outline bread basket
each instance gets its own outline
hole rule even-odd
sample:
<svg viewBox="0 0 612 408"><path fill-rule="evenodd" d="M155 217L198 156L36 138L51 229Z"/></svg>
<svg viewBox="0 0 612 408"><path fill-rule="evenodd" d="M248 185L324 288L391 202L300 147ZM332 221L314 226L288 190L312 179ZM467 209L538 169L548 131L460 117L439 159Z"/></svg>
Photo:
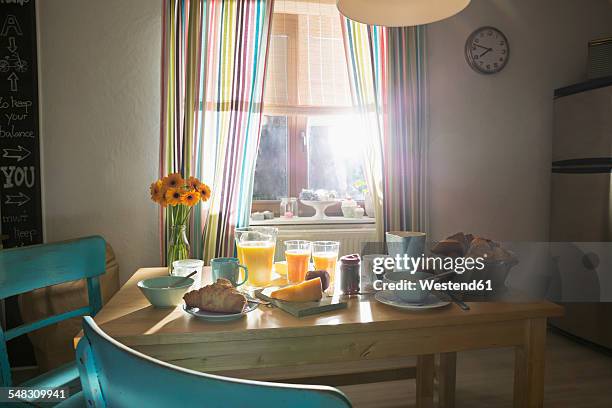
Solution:
<svg viewBox="0 0 612 408"><path fill-rule="evenodd" d="M456 258L463 257L478 260L477 265L485 264L482 269L475 268L458 273L445 280L459 283L484 282L478 287L470 290L454 291L456 295L463 299L468 298L498 298L507 291L506 281L511 268L518 264L518 260L515 254L503 248L501 244L488 239L460 232L442 241L435 243L430 252L435 256L446 258Z"/></svg>
<svg viewBox="0 0 612 408"><path fill-rule="evenodd" d="M519 263L515 256L511 260L495 261L484 261L484 268L480 270L474 269L466 271L462 274L455 274L449 279L454 282L469 282L482 280L484 282L491 280L490 286L492 290L459 291L457 294L463 298L496 298L503 294L507 291L506 280L511 269Z"/></svg>

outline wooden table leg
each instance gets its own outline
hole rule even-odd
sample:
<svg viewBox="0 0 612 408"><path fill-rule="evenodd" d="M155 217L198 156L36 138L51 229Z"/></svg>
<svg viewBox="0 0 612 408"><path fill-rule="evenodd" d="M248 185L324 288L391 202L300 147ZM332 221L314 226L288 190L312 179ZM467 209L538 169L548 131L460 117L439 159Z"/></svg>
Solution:
<svg viewBox="0 0 612 408"><path fill-rule="evenodd" d="M435 369L435 355L431 354L426 355L419 355L417 358L416 387L416 404L417 408L433 408L434 379Z"/></svg>
<svg viewBox="0 0 612 408"><path fill-rule="evenodd" d="M440 353L440 361L438 375L438 392L439 408L455 408L456 369L456 362L457 356L455 352Z"/></svg>
<svg viewBox="0 0 612 408"><path fill-rule="evenodd" d="M524 344L515 348L515 354L514 401L514 408L539 408L543 406L544 390L545 356L546 334L546 318L538 318L525 321Z"/></svg>

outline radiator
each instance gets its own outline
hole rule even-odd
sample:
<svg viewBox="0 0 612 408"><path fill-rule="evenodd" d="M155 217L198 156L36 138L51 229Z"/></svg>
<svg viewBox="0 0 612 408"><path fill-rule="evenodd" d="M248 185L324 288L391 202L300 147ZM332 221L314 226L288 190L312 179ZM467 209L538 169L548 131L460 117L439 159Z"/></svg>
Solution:
<svg viewBox="0 0 612 408"><path fill-rule="evenodd" d="M373 228L360 228L358 229L303 229L299 230L295 229L279 229L275 257L277 261L284 260L284 251L285 247L284 242L290 240L327 241L340 241L339 256L355 253L361 253L364 244L368 242L374 242L376 239L376 230Z"/></svg>

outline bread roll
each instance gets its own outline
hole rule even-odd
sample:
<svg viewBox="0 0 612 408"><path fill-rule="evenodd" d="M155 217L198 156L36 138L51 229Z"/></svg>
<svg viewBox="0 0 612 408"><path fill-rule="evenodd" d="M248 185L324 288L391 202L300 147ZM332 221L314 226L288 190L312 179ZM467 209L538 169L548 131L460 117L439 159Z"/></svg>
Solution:
<svg viewBox="0 0 612 408"><path fill-rule="evenodd" d="M196 290L186 293L183 298L188 307L196 307L202 310L213 312L230 313L239 313L243 311L247 303L246 297L234 288L230 281L226 279L220 278L215 283L208 285Z"/></svg>
<svg viewBox="0 0 612 408"><path fill-rule="evenodd" d="M493 254L493 246L491 245L491 241L484 238L479 237L475 237L472 241L468 251L467 250L466 257L473 258L484 258L488 260Z"/></svg>
<svg viewBox="0 0 612 408"><path fill-rule="evenodd" d="M463 243L456 240L446 239L439 242L432 248L431 252L435 254L447 257L460 257L464 255L465 249Z"/></svg>
<svg viewBox="0 0 612 408"><path fill-rule="evenodd" d="M460 243L462 246L463 250L461 256L463 256L467 250L469 246L469 244L467 236L462 232L459 232L446 238L446 240L456 241Z"/></svg>
<svg viewBox="0 0 612 408"><path fill-rule="evenodd" d="M431 252L437 255L451 257L483 258L488 262L495 262L499 261L506 262L510 262L515 261L515 256L510 252L504 249L498 242L482 237L471 234L465 234L462 232L458 232L439 242L432 248Z"/></svg>

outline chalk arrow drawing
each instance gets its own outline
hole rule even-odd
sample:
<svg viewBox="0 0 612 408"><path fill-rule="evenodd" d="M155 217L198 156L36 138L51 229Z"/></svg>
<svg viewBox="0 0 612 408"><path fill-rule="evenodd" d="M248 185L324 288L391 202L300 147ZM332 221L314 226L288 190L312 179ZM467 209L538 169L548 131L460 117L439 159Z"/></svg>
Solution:
<svg viewBox="0 0 612 408"><path fill-rule="evenodd" d="M7 15L3 23L2 28L0 32L0 36L4 37L8 35L11 30L17 35L21 36L23 34L18 20L14 15Z"/></svg>
<svg viewBox="0 0 612 408"><path fill-rule="evenodd" d="M7 80L11 82L11 86L10 84L11 89L10 90L14 92L18 91L18 87L17 82L19 79L19 77L13 71L7 78Z"/></svg>
<svg viewBox="0 0 612 408"><path fill-rule="evenodd" d="M6 198L5 204L8 205L16 205L20 207L30 201L30 197L21 192L17 195L7 195Z"/></svg>
<svg viewBox="0 0 612 408"><path fill-rule="evenodd" d="M18 48L15 42L15 37L9 37L9 46L7 46L7 49L12 53L16 52Z"/></svg>
<svg viewBox="0 0 612 408"><path fill-rule="evenodd" d="M20 145L16 148L18 149L13 149L7 148L3 149L3 153L2 158L16 159L18 163L31 155L31 152L27 149Z"/></svg>

